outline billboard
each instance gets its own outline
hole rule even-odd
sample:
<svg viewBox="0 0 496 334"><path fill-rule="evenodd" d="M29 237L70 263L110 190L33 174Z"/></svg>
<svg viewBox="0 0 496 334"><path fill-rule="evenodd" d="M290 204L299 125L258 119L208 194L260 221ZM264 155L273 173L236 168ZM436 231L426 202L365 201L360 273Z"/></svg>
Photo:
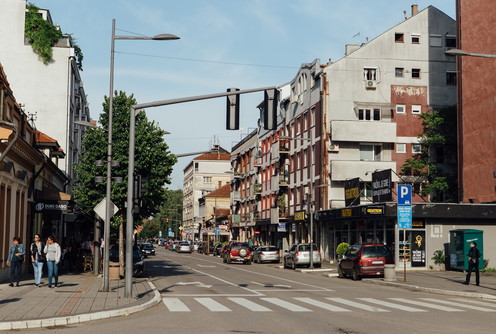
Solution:
<svg viewBox="0 0 496 334"><path fill-rule="evenodd" d="M392 201L392 169L388 169L372 173L372 188L373 194L372 198L373 202L385 202Z"/></svg>
<svg viewBox="0 0 496 334"><path fill-rule="evenodd" d="M352 179L346 180L344 185L345 193L345 206L360 205L360 179L358 178L354 178Z"/></svg>

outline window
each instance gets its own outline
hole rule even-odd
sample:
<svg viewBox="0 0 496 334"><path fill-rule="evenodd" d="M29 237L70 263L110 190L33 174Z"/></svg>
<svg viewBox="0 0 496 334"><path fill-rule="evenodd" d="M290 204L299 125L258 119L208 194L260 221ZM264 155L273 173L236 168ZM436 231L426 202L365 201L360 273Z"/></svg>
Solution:
<svg viewBox="0 0 496 334"><path fill-rule="evenodd" d="M455 48L456 46L456 36L449 36L449 34L446 38L445 42L446 44L446 48Z"/></svg>
<svg viewBox="0 0 496 334"><path fill-rule="evenodd" d="M380 121L381 119L381 110L379 109L359 109L358 112L358 116L359 120L372 121L370 120L376 121Z"/></svg>
<svg viewBox="0 0 496 334"><path fill-rule="evenodd" d="M204 176L203 179L203 183L212 183L212 177L208 177Z"/></svg>
<svg viewBox="0 0 496 334"><path fill-rule="evenodd" d="M363 144L365 145L360 145L360 160L365 161L381 161L382 146L380 145L373 145Z"/></svg>
<svg viewBox="0 0 496 334"><path fill-rule="evenodd" d="M412 78L420 78L420 69L414 69L416 68L412 69Z"/></svg>
<svg viewBox="0 0 496 334"><path fill-rule="evenodd" d="M364 80L368 80L377 81L377 68L364 68Z"/></svg>
<svg viewBox="0 0 496 334"><path fill-rule="evenodd" d="M398 43L403 43L404 41L404 33L395 33L395 42Z"/></svg>
<svg viewBox="0 0 496 334"><path fill-rule="evenodd" d="M430 35L430 46L433 47L441 47L442 45L442 36L440 35Z"/></svg>
<svg viewBox="0 0 496 334"><path fill-rule="evenodd" d="M395 67L395 77L403 77L404 75L404 68L397 67L396 69Z"/></svg>
<svg viewBox="0 0 496 334"><path fill-rule="evenodd" d="M412 105L412 114L420 114L421 112L421 105Z"/></svg>
<svg viewBox="0 0 496 334"><path fill-rule="evenodd" d="M415 154L420 154L421 152L421 144L412 144L412 153Z"/></svg>
<svg viewBox="0 0 496 334"><path fill-rule="evenodd" d="M411 37L411 43L414 44L420 44L420 34L412 34Z"/></svg>
<svg viewBox="0 0 496 334"><path fill-rule="evenodd" d="M404 104L400 104L396 105L396 113L399 114L404 114L406 112L406 108Z"/></svg>
<svg viewBox="0 0 496 334"><path fill-rule="evenodd" d="M447 72L446 75L446 85L449 86L456 86L457 80L456 76L456 72Z"/></svg>
<svg viewBox="0 0 496 334"><path fill-rule="evenodd" d="M406 144L402 143L397 143L396 146L396 153L406 153Z"/></svg>
<svg viewBox="0 0 496 334"><path fill-rule="evenodd" d="M372 186L371 182L360 182L360 198L371 200L373 196L372 191Z"/></svg>
<svg viewBox="0 0 496 334"><path fill-rule="evenodd" d="M195 171L199 171L199 163L195 162L194 167L195 165Z"/></svg>

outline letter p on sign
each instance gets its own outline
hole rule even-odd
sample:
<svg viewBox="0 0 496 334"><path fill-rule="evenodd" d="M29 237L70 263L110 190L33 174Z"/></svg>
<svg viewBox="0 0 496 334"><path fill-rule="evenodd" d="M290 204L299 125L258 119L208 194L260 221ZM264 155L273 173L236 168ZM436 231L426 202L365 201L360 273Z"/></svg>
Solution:
<svg viewBox="0 0 496 334"><path fill-rule="evenodd" d="M411 185L398 185L398 205L411 205L412 201L412 189Z"/></svg>

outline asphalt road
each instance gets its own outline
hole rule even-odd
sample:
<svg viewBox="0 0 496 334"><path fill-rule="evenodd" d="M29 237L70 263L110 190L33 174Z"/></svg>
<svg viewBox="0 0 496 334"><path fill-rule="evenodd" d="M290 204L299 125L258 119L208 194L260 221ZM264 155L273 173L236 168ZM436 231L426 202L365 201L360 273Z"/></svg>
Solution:
<svg viewBox="0 0 496 334"><path fill-rule="evenodd" d="M224 264L220 258L197 254L180 254L157 247L157 255L146 260L147 272L164 299L162 303L146 311L130 316L76 325L68 327L49 329L53 333L204 333L422 333L494 333L494 318L496 314L496 302L416 292L346 279L324 277L319 273L305 274L286 269L280 269L274 264ZM22 331L28 333L46 332L47 328L42 330Z"/></svg>

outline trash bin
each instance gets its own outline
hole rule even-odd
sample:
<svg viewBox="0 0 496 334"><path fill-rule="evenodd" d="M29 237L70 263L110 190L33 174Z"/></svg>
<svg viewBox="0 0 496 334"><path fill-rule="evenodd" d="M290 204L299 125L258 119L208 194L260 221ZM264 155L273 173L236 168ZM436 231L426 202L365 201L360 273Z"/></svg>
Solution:
<svg viewBox="0 0 496 334"><path fill-rule="evenodd" d="M464 271L468 270L468 254L470 247L471 242L476 242L479 250L481 254L479 261L479 268L480 270L484 268L484 264L483 255L484 251L483 244L483 230L467 229L459 229L457 230L451 230L450 233L449 255L450 263L450 268L453 269Z"/></svg>
<svg viewBox="0 0 496 334"><path fill-rule="evenodd" d="M396 281L396 275L395 268L395 264L385 264L384 267L384 280L387 281Z"/></svg>
<svg viewBox="0 0 496 334"><path fill-rule="evenodd" d="M113 280L118 279L116 280L120 279L119 270L119 262L109 262L109 279Z"/></svg>

